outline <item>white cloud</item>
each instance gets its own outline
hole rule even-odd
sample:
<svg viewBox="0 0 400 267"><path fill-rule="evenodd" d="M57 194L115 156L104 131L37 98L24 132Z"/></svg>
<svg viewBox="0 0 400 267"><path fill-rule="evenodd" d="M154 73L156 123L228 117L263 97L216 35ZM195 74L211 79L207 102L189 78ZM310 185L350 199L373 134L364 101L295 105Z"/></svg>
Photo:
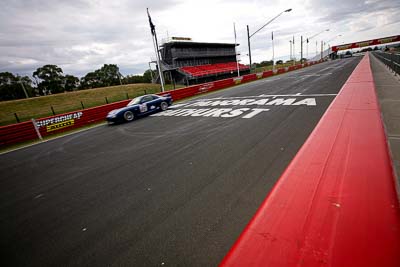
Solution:
<svg viewBox="0 0 400 267"><path fill-rule="evenodd" d="M300 36L309 37L327 28L331 31L319 34L310 44L309 52L315 53L315 41L327 40L342 34L333 41L339 43L356 41L399 34L400 2L393 0L374 0L360 1L348 0L262 1L192 0L146 1L142 0L128 1L85 0L57 1L31 0L20 1L4 0L0 12L0 71L9 71L22 74L30 74L37 68L45 64L57 64L67 73L81 76L100 67L104 64L118 64L123 74L134 74L143 73L148 67L148 62L155 56L145 7L149 7L160 40L168 36L179 36L192 37L195 41L218 42L233 42L233 23L235 21L242 62L248 64L247 49L246 25L249 25L251 32L262 26L265 22L287 8L292 8L293 12L285 13L253 37L251 41L253 61L271 60L271 31L274 30L276 58L289 56L289 41L294 34L296 38L296 52L300 52Z"/></svg>

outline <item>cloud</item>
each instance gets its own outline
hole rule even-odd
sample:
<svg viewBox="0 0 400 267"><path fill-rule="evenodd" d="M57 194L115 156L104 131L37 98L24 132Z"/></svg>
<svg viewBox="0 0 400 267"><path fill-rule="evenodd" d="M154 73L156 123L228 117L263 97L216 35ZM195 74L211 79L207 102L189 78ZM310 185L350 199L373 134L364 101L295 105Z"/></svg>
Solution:
<svg viewBox="0 0 400 267"><path fill-rule="evenodd" d="M234 42L233 33L233 22L236 23L238 41L241 45L239 49L243 63L248 63L246 24L253 31L284 10L293 7L293 12L285 13L251 39L253 61L269 60L272 56L270 34L275 31L275 57L284 57L289 55L289 42L294 34L297 45L301 36L311 36L329 27L331 31L321 33L314 41L327 40L341 34L335 41L350 42L398 34L400 11L400 2L393 0L373 0L361 1L343 0L267 1L189 0L155 0L150 2L142 0L123 0L117 1L95 0L48 1L40 0L28 0L20 1L4 0L0 12L0 71L9 71L21 74L31 74L37 68L47 64L57 64L67 73L82 76L88 72L99 68L104 64L117 64L124 75L143 73L148 67L148 62L155 56L146 11L147 6L151 13L160 41L168 36L179 36L192 37L195 41L218 42ZM300 47L296 47L296 52L300 51Z"/></svg>
<svg viewBox="0 0 400 267"><path fill-rule="evenodd" d="M312 0L307 3L307 7L314 10L318 10L318 16L317 23L324 23L327 25L332 25L335 31L342 31L344 38L342 39L348 39L344 42L353 42L367 39L371 39L385 36L380 32L386 31L389 25L398 23L400 15L400 2L391 0L364 0L366 1L339 0L331 1L333 0L323 1ZM395 32L393 27L390 35L399 34Z"/></svg>
<svg viewBox="0 0 400 267"><path fill-rule="evenodd" d="M147 1L56 1L52 2L38 0L34 1L8 1L3 4L4 8L0 12L0 52L1 60L0 71L10 70L14 72L24 72L31 67L30 74L37 68L45 64L56 64L63 68L64 72L75 73L80 76L99 67L106 63L115 63L119 65L125 65L129 63L133 65L143 64L140 74L145 70L151 51L151 39L146 12ZM154 10L159 10L165 4L169 6L175 5L175 1L154 1L150 5L155 5ZM22 59L30 59L29 64ZM144 55L142 50L148 50Z"/></svg>

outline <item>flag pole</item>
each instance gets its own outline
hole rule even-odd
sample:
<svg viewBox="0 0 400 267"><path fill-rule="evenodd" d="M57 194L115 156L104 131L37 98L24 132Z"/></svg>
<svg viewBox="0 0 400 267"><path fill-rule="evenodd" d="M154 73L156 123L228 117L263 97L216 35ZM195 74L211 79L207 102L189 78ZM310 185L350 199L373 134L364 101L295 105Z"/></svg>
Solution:
<svg viewBox="0 0 400 267"><path fill-rule="evenodd" d="M235 54L237 69L237 73L238 77L240 76L239 65L238 61L237 48L237 39L236 32L235 23L233 23L234 29L235 45Z"/></svg>
<svg viewBox="0 0 400 267"><path fill-rule="evenodd" d="M160 62L160 57L158 47L157 35L156 34L155 26L152 22L148 9L147 7L147 12L149 20L151 31L153 43L155 50L158 68L159 75L162 89L162 93L163 92L165 91L164 84L164 79L162 69Z"/></svg>

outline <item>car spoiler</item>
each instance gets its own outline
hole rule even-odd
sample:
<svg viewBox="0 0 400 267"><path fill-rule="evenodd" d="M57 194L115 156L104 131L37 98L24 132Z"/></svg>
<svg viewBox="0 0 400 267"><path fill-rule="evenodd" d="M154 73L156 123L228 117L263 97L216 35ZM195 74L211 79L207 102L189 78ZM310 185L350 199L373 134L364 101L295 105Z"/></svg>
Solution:
<svg viewBox="0 0 400 267"><path fill-rule="evenodd" d="M171 97L171 94L169 93L164 93L166 94L162 94L159 96L167 97Z"/></svg>

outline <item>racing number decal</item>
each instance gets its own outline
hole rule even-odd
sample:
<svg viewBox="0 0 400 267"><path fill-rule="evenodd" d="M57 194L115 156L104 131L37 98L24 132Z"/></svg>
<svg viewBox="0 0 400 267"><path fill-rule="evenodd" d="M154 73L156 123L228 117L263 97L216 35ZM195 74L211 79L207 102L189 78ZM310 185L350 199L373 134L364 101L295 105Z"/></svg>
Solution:
<svg viewBox="0 0 400 267"><path fill-rule="evenodd" d="M148 108L147 110L147 105L146 104L142 104L140 105L139 106L140 112L142 113L147 112Z"/></svg>

